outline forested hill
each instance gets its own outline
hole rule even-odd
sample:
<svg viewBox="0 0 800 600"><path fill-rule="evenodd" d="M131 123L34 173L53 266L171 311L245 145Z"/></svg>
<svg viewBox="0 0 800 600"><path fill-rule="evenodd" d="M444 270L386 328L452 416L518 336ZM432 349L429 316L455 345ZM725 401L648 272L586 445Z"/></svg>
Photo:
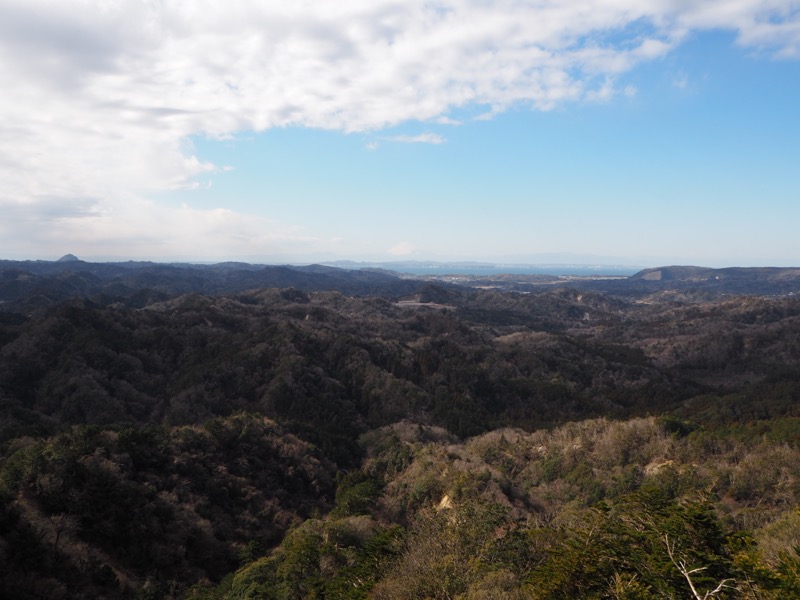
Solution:
<svg viewBox="0 0 800 600"><path fill-rule="evenodd" d="M604 277L601 270L594 276L517 275L513 274L478 276L415 276L378 269L345 269L319 265L297 266L276 266L231 262L207 265L180 263L168 264L145 262L90 263L68 255L57 261L16 261L0 260L0 310L27 313L70 298L90 298L102 304L121 302L128 307L140 308L152 302L194 292L207 295L215 295L267 288L294 288L304 291L336 291L349 296L378 296L395 299L417 295L425 285L434 282L440 288L455 293L457 289L492 289L530 293L540 293L555 286L609 294L630 299L680 300L703 301L740 295L771 296L789 296L800 293L800 268L714 268L675 266L646 269L628 277Z"/></svg>
<svg viewBox="0 0 800 600"><path fill-rule="evenodd" d="M725 597L784 598L800 588L800 563L791 548L800 544L800 298L739 297L709 302L639 301L563 287L527 294L403 282L413 286L413 300L277 287L217 294L140 291L136 303L105 294L48 302L32 312L0 312L0 598L192 597L197 598L602 598L691 597L679 564L705 568L694 581L708 591L726 580ZM19 306L31 306L31 296L20 295Z"/></svg>
<svg viewBox="0 0 800 600"><path fill-rule="evenodd" d="M146 262L92 263L76 259L65 261L0 261L0 310L27 312L70 298L91 298L107 304L116 301L132 307L141 307L155 300L161 300L192 292L213 295L263 288L294 288L305 291L329 290L357 296L378 295L393 297L414 294L422 284L417 281L402 279L390 273L373 270L347 270L317 265L301 266L272 266L241 263L223 263L211 265L177 263L167 264Z"/></svg>
<svg viewBox="0 0 800 600"><path fill-rule="evenodd" d="M760 296L787 296L800 295L800 268L755 267L743 268L712 268L689 266L669 266L645 269L627 277L619 276L604 276L600 268L594 276L566 276L509 274L477 276L442 276L425 278L451 282L456 281L463 285L482 288L490 287L508 291L536 293L548 287L559 286L611 294L632 299L702 301L743 295Z"/></svg>

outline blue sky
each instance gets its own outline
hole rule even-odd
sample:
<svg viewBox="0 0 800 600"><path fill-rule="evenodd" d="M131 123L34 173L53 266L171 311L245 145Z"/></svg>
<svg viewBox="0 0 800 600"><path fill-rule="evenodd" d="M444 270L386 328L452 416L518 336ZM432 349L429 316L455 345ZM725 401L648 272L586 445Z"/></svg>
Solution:
<svg viewBox="0 0 800 600"><path fill-rule="evenodd" d="M96 12L84 1L66 16L0 1L0 19L26 31L26 39L0 39L0 76L20 97L0 101L0 176L0 206L7 216L0 226L0 257L53 259L69 251L86 259L237 260L273 263L336 260L471 260L533 262L602 262L648 266L670 263L710 265L800 265L800 2L697 2L688 10L682 2L589 2L567 10L552 2L375 2L348 2L329 14L313 1L291 12L243 2L197 3L128 12L126 3Z"/></svg>

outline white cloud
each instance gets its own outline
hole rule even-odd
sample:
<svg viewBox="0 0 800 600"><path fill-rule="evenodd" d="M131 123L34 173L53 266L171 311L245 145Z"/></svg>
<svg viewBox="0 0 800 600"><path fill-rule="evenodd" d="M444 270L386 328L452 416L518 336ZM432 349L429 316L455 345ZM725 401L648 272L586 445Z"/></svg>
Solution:
<svg viewBox="0 0 800 600"><path fill-rule="evenodd" d="M688 75L682 72L677 74L673 77L672 82L673 87L681 90L685 90L689 86L689 82Z"/></svg>
<svg viewBox="0 0 800 600"><path fill-rule="evenodd" d="M613 82L611 79L606 79L600 87L594 90L589 90L586 95L587 100L594 102L602 102L610 100L615 93Z"/></svg>
<svg viewBox="0 0 800 600"><path fill-rule="evenodd" d="M429 133L422 133L424 134L412 135L403 135L391 136L382 138L383 140L391 142L414 144L420 143L437 145L442 144L446 141L445 138L437 134Z"/></svg>
<svg viewBox="0 0 800 600"><path fill-rule="evenodd" d="M100 236L107 230L134 236L129 226L115 221L123 201L152 192L196 185L196 176L212 173L218 168L197 158L188 140L198 134L222 139L238 133L291 125L346 131L376 131L408 121L454 123L447 115L466 107L489 118L514 106L547 111L569 101L607 98L615 93L610 83L640 63L666 55L693 31L719 28L735 31L738 43L784 57L800 57L800 0L595 0L587 3L556 0L304 0L299 2L184 0L166 2L3 0L0 4L0 152L0 207L16 215L61 204L71 220ZM393 140L442 143L435 133ZM217 214L221 229L238 231L234 221ZM137 209L156 213L163 208L138 202ZM194 224L213 218L210 214L195 215Z"/></svg>
<svg viewBox="0 0 800 600"><path fill-rule="evenodd" d="M416 249L412 243L408 241L402 241L387 250L388 254L399 257L402 256L409 256L415 253Z"/></svg>
<svg viewBox="0 0 800 600"><path fill-rule="evenodd" d="M42 248L52 247L57 240L64 253L68 251L83 257L183 257L199 260L227 259L244 256L279 257L286 255L310 255L327 245L327 241L310 236L296 227L286 227L269 220L224 209L196 209L185 204L179 207L164 206L135 196L128 195L123 199L99 201L73 198L69 199L53 198L23 205L0 205L5 218L0 221L0 238L20 257L42 257Z"/></svg>

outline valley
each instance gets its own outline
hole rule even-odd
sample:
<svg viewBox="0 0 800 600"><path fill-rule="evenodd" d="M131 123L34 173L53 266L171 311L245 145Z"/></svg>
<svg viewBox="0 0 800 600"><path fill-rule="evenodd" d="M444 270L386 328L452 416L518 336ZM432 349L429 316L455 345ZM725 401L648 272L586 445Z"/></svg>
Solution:
<svg viewBox="0 0 800 600"><path fill-rule="evenodd" d="M793 275L758 272L746 286L762 286L763 294L740 294L719 284L715 274L661 269L662 278L592 279L534 286L525 293L324 267L290 268L89 265L86 270L73 262L23 271L20 264L4 269L0 323L0 598L608 598L691 597L690 583L721 598L787 598L800 591L800 346L800 300L788 285Z"/></svg>

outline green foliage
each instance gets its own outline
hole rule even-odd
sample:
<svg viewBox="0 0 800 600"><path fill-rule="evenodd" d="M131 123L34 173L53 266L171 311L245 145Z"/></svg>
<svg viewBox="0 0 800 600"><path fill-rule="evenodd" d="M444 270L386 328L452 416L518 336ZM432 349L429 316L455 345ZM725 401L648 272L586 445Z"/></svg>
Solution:
<svg viewBox="0 0 800 600"><path fill-rule="evenodd" d="M774 589L785 595L782 597L800 597L800 547L795 547L794 552L785 554L781 559L776 569L778 576Z"/></svg>
<svg viewBox="0 0 800 600"><path fill-rule="evenodd" d="M421 514L411 529L406 550L391 572L375 591L375 598L453 598L468 591L470 587L484 579L494 567L492 558L500 553L497 542L499 532L511 527L506 511L497 505L480 503L468 500L437 512Z"/></svg>
<svg viewBox="0 0 800 600"><path fill-rule="evenodd" d="M343 517L369 514L375 502L382 492L382 485L377 479L359 472L346 475L340 482L337 490L334 508L331 512L331 516L339 518Z"/></svg>
<svg viewBox="0 0 800 600"><path fill-rule="evenodd" d="M401 532L397 527L384 528L367 517L352 517L327 521L309 520L288 534L282 543L270 556L258 559L238 571L233 578L229 588L216 590L214 597L230 599L259 598L287 600L298 598L340 598L364 599L398 551Z"/></svg>
<svg viewBox="0 0 800 600"><path fill-rule="evenodd" d="M248 560L279 539L290 524L308 516L311 511L330 506L333 468L315 450L262 417L240 414L212 421L207 428L123 427L118 431L96 427L75 427L47 441L20 443L0 465L0 492L9 524L0 534L8 541L24 536L36 541L25 546L37 556L15 553L18 572L34 574L41 569L52 570L51 560L64 565L80 564L81 573L70 576L73 593L85 585L107 594L111 590L120 591L121 582L100 556L125 565L125 577L140 578L157 565L159 574L140 593L163 597L165 589L177 589L202 577L219 579L236 566L236 553Z"/></svg>
<svg viewBox="0 0 800 600"><path fill-rule="evenodd" d="M380 443L371 449L374 455L371 462L371 469L380 477L392 478L408 467L412 463L414 458L413 453L409 446L401 441L395 433L382 437Z"/></svg>
<svg viewBox="0 0 800 600"><path fill-rule="evenodd" d="M260 540L249 540L239 552L238 558L241 565L245 565L255 561L260 557L264 555L265 551L263 544Z"/></svg>
<svg viewBox="0 0 800 600"><path fill-rule="evenodd" d="M722 526L706 501L681 503L666 500L658 495L637 493L621 499L616 503L582 513L575 524L561 527L559 536L550 551L546 562L532 572L528 580L538 598L607 598L609 583L618 597L684 596L688 591L686 582L668 554L673 550L680 560L692 568L703 568L694 575L694 583L698 588L711 589L720 581L730 577L735 572Z"/></svg>

